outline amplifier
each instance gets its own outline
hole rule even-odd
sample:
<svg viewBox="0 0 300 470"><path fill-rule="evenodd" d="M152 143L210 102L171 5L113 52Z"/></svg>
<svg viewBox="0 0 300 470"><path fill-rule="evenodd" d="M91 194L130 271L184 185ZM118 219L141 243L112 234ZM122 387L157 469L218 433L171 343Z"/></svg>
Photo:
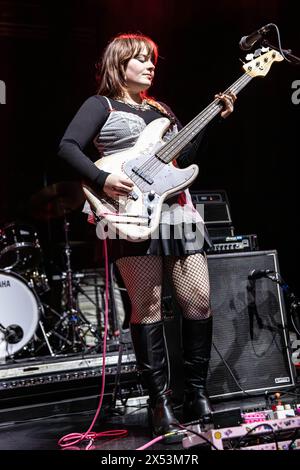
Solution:
<svg viewBox="0 0 300 470"><path fill-rule="evenodd" d="M279 285L266 278L261 278L251 284L248 277L252 270L269 270L279 272L279 264L276 251L249 251L229 253L215 253L207 255L211 292L211 306L213 314L213 342L207 382L207 389L211 399L232 399L236 396L264 395L266 391L273 393L295 387L295 371L290 349L291 345L290 341L282 289ZM182 355L178 347L181 341L180 316L177 311L166 327L166 336L168 345L171 369L171 387L178 402L182 400L183 392L182 386L184 374Z"/></svg>
<svg viewBox="0 0 300 470"><path fill-rule="evenodd" d="M9 404L17 402L27 403L28 400L32 400L36 403L43 402L43 395L47 397L57 394L61 397L65 394L68 398L72 390L73 395L77 391L79 396L83 396L82 389L95 389L99 391L103 369L102 363L103 359L103 354L90 354L85 356L81 355L60 357L47 357L23 360L19 361L10 365L6 364L0 366L0 407ZM137 383L136 374L136 361L134 353L130 351L127 351L122 353L122 359L120 362L118 352L108 352L106 356L106 364L105 368L106 382L107 386L106 391L110 390L112 385L114 385L117 374L120 374L122 383L129 384L128 388L133 387Z"/></svg>
<svg viewBox="0 0 300 470"><path fill-rule="evenodd" d="M207 249L207 252L212 253L238 252L249 251L254 251L259 249L257 239L257 235L253 234L248 235L243 235L223 237L211 237L213 244L212 248Z"/></svg>
<svg viewBox="0 0 300 470"><path fill-rule="evenodd" d="M217 237L231 237L235 235L234 227L232 226L207 226L207 228L209 235L212 240Z"/></svg>
<svg viewBox="0 0 300 470"><path fill-rule="evenodd" d="M37 359L29 361L24 361L17 364L13 364L9 369L6 365L0 367L0 391L8 388L25 387L30 387L44 383L52 383L56 381L62 381L75 380L92 376L101 376L103 372L102 364L103 354L90 355L77 357L47 358ZM107 353L105 371L107 375L114 374L118 363L119 354L115 353ZM124 371L132 370L132 366L135 365L135 355L132 353L127 353L122 355L122 367Z"/></svg>
<svg viewBox="0 0 300 470"><path fill-rule="evenodd" d="M232 222L230 212L228 198L225 190L215 190L213 191L191 191L192 200L196 208L203 217L207 227L219 225L220 226L232 226Z"/></svg>

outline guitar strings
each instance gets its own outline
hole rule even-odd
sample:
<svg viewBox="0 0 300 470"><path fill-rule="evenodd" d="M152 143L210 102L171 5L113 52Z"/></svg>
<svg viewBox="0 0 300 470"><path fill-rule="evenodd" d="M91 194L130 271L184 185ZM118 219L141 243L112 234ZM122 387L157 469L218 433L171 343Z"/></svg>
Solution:
<svg viewBox="0 0 300 470"><path fill-rule="evenodd" d="M201 113L194 118L191 122L180 131L180 136L181 138L179 142L178 141L178 134L160 150L165 154L169 154L171 150L173 155L178 153L186 144L190 139L183 143L184 138L192 132L196 130L195 135L202 129L199 130L199 122L201 117L201 124L202 128L205 127L205 123L211 115L218 113L222 107L220 104L220 100L217 99L212 103ZM158 171L161 167L161 162L159 161L155 163L151 158L139 168L143 171L150 171L152 176L156 176ZM238 88L242 88L247 84L241 82L248 82L252 78L245 74L240 78L227 90L224 93L228 91L238 92ZM147 183L140 184L141 189L145 189ZM173 160L173 156L172 158L168 159L165 163L168 163ZM134 176L134 180L137 181L139 176ZM177 146L172 143L177 140Z"/></svg>
<svg viewBox="0 0 300 470"><path fill-rule="evenodd" d="M213 114L218 112L221 108L220 104L220 100L217 99L207 107L203 112L198 115L186 126L181 130L179 134L176 135L172 141L167 143L158 153L161 152L166 155L168 155L172 149L173 154L175 153L173 149L175 148L177 152L177 150L181 145L183 148L190 139L186 139L186 136L191 134L195 129L198 133L201 129L196 129L200 126L205 128L205 121ZM232 85L232 91L238 88L236 83ZM161 158L168 164L173 158L166 160L166 158ZM179 141L179 145L174 146L173 141ZM245 78L243 75L243 82ZM237 81L239 82L242 80L240 79Z"/></svg>
<svg viewBox="0 0 300 470"><path fill-rule="evenodd" d="M177 152L180 147L184 148L184 147L191 139L185 137L188 136L195 130L197 131L193 133L198 133L205 127L205 123L213 114L217 114L222 107L220 104L220 100L216 99L201 113L198 115L186 126L175 136L173 140L177 140L180 133L180 137L183 136L183 138L179 138L179 145L176 146L172 145L172 142L168 142L158 153L161 152L167 155L167 157L171 150L173 154ZM238 92L238 84L236 83L223 93L227 93L229 91ZM172 162L173 158L164 159L165 163ZM242 76L243 80L240 78L237 82L244 81L246 77ZM247 84L245 83L240 88L244 87ZM186 140L184 143L184 138Z"/></svg>
<svg viewBox="0 0 300 470"><path fill-rule="evenodd" d="M173 155L177 155L191 139L187 139L193 132L196 136L205 126L205 122L214 115L217 115L222 108L222 106L218 98L211 103L187 125L169 142L162 147L157 153L161 152L165 156L160 159L156 159L156 162L151 158L140 167L140 170L144 172L150 171L151 176L156 176L161 167L161 159L166 163L170 163L174 157L168 158L168 155L172 152ZM252 77L245 73L232 85L223 93L225 94L229 92L237 93L254 77ZM131 178L133 182L137 183L139 179L138 175L132 174ZM139 185L141 190L146 189L147 184L146 182Z"/></svg>
<svg viewBox="0 0 300 470"><path fill-rule="evenodd" d="M216 99L201 113L194 118L189 124L182 129L182 131L186 130L185 134L191 134L191 127L195 128L198 126L202 127L196 133L200 132L205 125L203 125L203 121L208 120L209 114L213 114L217 111L218 113L221 108L222 110L222 106L219 99ZM237 94L252 78L245 74L239 79L233 85L227 89L224 93L225 94L231 91ZM169 143L161 149L161 151L168 154L171 151L165 151ZM184 147L190 140L189 138L183 145ZM174 158L172 158L168 160L165 162L168 163ZM206 115L205 119L202 115ZM173 139L175 140L179 134ZM180 146L182 143L180 141Z"/></svg>

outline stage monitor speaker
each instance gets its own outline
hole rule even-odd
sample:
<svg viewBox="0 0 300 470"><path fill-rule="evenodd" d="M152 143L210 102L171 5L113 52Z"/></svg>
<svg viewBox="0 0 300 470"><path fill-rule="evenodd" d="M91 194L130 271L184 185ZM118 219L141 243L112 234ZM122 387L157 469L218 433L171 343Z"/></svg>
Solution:
<svg viewBox="0 0 300 470"><path fill-rule="evenodd" d="M295 377L294 368L291 358L285 306L281 288L278 284L265 277L260 277L253 281L249 281L248 276L252 270L268 270L279 272L277 251L258 251L254 252L213 255L208 256L211 290L211 301L214 318L213 343L209 374L207 386L210 397L230 397L241 394L242 390L250 394L257 394L269 391L276 391L294 386ZM229 366L236 380L236 382L225 364Z"/></svg>

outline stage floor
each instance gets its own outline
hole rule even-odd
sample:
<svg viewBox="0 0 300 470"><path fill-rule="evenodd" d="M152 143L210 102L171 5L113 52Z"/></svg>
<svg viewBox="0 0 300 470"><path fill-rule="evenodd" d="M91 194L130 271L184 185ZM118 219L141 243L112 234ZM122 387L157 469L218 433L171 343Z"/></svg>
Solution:
<svg viewBox="0 0 300 470"><path fill-rule="evenodd" d="M0 427L0 450L59 450L58 440L66 434L75 433L84 433L89 427L95 415L95 411L85 411L74 413L60 414L49 416L21 420L22 412L20 411L20 417L16 411L14 421L1 422ZM123 429L128 431L128 435L124 438L101 438L94 441L92 449L105 451L134 450L144 445L151 440L147 419L147 414L146 405L128 407L126 415L102 416L97 421L93 429L96 432L111 431L115 429ZM160 443L156 443L148 449L155 450L164 450L168 449L177 450L183 449L181 443L166 445ZM73 446L71 450L83 450L88 443L86 440L84 444Z"/></svg>
<svg viewBox="0 0 300 470"><path fill-rule="evenodd" d="M0 450L13 451L56 451L61 449L58 442L62 437L71 433L83 433L87 431L91 424L95 415L98 401L98 397L92 396L74 399L0 410ZM105 403L92 431L97 433L116 430L128 430L128 435L122 438L104 437L94 440L90 450L105 451L133 451L146 444L152 440L149 429L147 415L147 395L129 399L125 410L119 401L113 411ZM265 398L262 396L238 400L214 403L214 411L226 411L238 408L245 410L265 409ZM174 444L165 444L161 441L150 446L148 451L169 451L200 452L204 450L211 450L206 446L196 445L185 450L181 442ZM70 450L83 450L89 444L88 440L71 447ZM178 419L183 422L179 406L175 412Z"/></svg>

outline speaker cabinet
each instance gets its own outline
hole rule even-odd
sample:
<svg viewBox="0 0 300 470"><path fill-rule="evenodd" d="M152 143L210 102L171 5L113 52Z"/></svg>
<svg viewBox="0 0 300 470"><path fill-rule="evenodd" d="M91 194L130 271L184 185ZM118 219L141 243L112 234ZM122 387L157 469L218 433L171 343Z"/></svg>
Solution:
<svg viewBox="0 0 300 470"><path fill-rule="evenodd" d="M207 386L208 392L211 398L233 398L245 392L258 395L268 391L286 390L295 385L295 373L289 348L289 338L284 301L280 286L271 280L263 277L250 282L247 277L253 269L260 270L268 269L279 272L277 251L256 251L239 253L213 254L207 256L211 288L211 302L214 320L213 327L213 344ZM174 320L166 322L166 329L171 368L171 386L178 401L183 397L183 364L180 346L180 313L175 306Z"/></svg>
<svg viewBox="0 0 300 470"><path fill-rule="evenodd" d="M222 190L217 190L213 191L209 190L207 191L191 191L192 200L197 209L197 204L200 204L204 210L204 214L201 214L208 228L212 226L224 227L225 226L232 226L232 221L230 213L228 197L226 191Z"/></svg>
<svg viewBox="0 0 300 470"><path fill-rule="evenodd" d="M266 277L259 278L254 281L248 281L248 275L253 269L260 270L268 269L279 272L277 251L258 251L253 252L213 255L208 256L211 290L211 301L214 318L213 343L209 374L207 387L210 397L227 397L240 394L243 390L249 393L258 393L273 390L285 389L294 385L295 376L290 354L286 315L283 296L279 285Z"/></svg>

